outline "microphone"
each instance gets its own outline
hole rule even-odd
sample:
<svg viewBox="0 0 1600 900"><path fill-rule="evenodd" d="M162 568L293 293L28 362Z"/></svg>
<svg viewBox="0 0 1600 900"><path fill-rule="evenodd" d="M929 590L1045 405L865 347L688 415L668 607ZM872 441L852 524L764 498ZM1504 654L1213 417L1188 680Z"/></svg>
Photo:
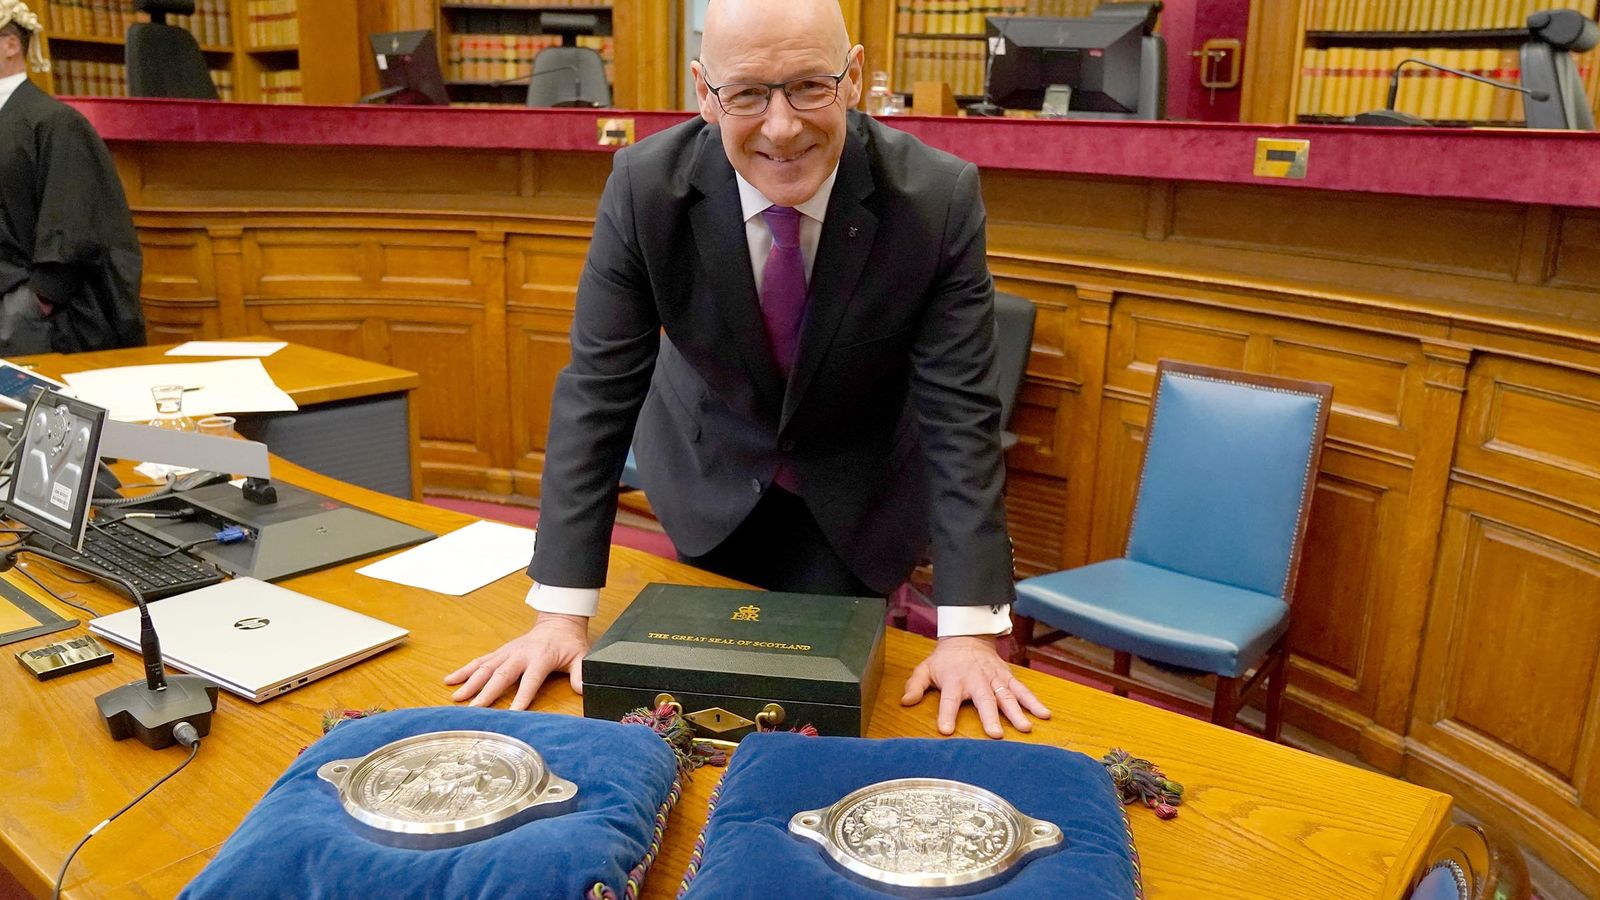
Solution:
<svg viewBox="0 0 1600 900"><path fill-rule="evenodd" d="M1385 109L1357 114L1350 122L1357 125L1377 125L1430 126L1429 121L1421 117L1395 109L1400 85L1401 71L1406 64L1417 64L1499 88L1518 92L1527 95L1537 103L1550 99L1548 92L1526 88L1516 85L1491 79L1469 72L1421 59L1408 57L1397 64L1391 76Z"/></svg>
<svg viewBox="0 0 1600 900"><path fill-rule="evenodd" d="M140 649L146 674L143 682L134 681L100 695L96 702L114 741L134 736L151 749L161 749L176 743L173 728L184 721L190 723L201 737L208 735L211 718L217 706L218 686L207 679L191 675L174 675L169 679L165 672L158 637L145 600L136 586L120 575L35 546L13 545L0 551L0 573L15 567L17 553L30 553L112 583L124 590L137 604L140 615Z"/></svg>
<svg viewBox="0 0 1600 900"><path fill-rule="evenodd" d="M594 102L580 99L582 91L582 80L578 68L573 66L558 66L511 78L496 81L491 84L496 87L523 82L531 82L535 79L561 72L570 72L573 77L573 99L569 101L558 101L557 106L573 106L592 107L597 106Z"/></svg>
<svg viewBox="0 0 1600 900"><path fill-rule="evenodd" d="M993 102L991 91L992 68L995 55L994 46L990 44L985 63L984 88L984 99L979 103L967 107L968 116L999 117L1004 117L1004 109ZM1004 18L996 18L988 20L994 24L998 32L1002 47L1006 39Z"/></svg>

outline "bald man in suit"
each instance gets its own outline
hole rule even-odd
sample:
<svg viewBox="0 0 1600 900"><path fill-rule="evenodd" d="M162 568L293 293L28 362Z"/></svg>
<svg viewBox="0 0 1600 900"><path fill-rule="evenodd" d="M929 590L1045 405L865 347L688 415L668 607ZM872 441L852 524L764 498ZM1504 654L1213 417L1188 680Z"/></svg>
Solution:
<svg viewBox="0 0 1600 900"><path fill-rule="evenodd" d="M700 59L692 65L702 116L617 153L578 290L570 363L555 386L530 603L540 613L532 631L446 676L458 699L485 706L515 684L514 708L526 708L549 672L566 670L579 691L588 627L605 574L617 483L631 438L653 507L684 561L770 589L882 596L904 581L931 540L940 641L906 685L903 703L916 704L930 686L940 689L939 728L951 734L961 703L971 700L989 736L1002 737L1002 716L1023 732L1048 713L996 653L995 639L1007 630L1013 568L1004 517L993 338L993 289L985 258L984 218L975 167L852 111L862 88L862 47L851 44L835 0L712 0Z"/></svg>

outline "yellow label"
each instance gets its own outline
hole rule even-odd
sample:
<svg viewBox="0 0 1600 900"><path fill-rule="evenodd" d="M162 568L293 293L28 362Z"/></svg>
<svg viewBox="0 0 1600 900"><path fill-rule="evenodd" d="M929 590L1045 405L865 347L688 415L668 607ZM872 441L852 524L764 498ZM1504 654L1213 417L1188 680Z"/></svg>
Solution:
<svg viewBox="0 0 1600 900"><path fill-rule="evenodd" d="M596 120L597 138L597 145L602 146L627 146L634 143L634 120L630 118L605 118Z"/></svg>
<svg viewBox="0 0 1600 900"><path fill-rule="evenodd" d="M1256 152L1253 171L1256 176L1265 177L1302 179L1306 177L1310 141L1306 140L1289 140L1258 138L1256 145Z"/></svg>
<svg viewBox="0 0 1600 900"><path fill-rule="evenodd" d="M646 634L649 639L667 641L702 644L747 649L757 649L780 650L800 652L812 652L812 645L719 636L697 635L653 631Z"/></svg>
<svg viewBox="0 0 1600 900"><path fill-rule="evenodd" d="M737 609L731 616L731 620L736 621L759 621L760 607L753 605L745 605Z"/></svg>

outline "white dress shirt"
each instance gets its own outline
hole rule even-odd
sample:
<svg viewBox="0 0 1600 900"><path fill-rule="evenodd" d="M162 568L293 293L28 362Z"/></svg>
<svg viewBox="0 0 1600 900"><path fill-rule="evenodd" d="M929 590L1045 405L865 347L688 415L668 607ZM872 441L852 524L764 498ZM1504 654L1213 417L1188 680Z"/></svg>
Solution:
<svg viewBox="0 0 1600 900"><path fill-rule="evenodd" d="M735 175L739 192L754 280L759 289L773 241L770 228L761 213L775 205L736 171ZM961 635L998 635L1010 633L1009 604L995 606L937 607L939 637ZM534 584L527 597L528 604L538 611L592 617L597 609L599 597L598 589L569 588ZM802 214L799 236L808 284L811 276L820 239L822 226L837 174L837 165L812 198L794 207Z"/></svg>
<svg viewBox="0 0 1600 900"><path fill-rule="evenodd" d="M16 90L28 77L26 71L9 76L0 79L0 109L4 106Z"/></svg>

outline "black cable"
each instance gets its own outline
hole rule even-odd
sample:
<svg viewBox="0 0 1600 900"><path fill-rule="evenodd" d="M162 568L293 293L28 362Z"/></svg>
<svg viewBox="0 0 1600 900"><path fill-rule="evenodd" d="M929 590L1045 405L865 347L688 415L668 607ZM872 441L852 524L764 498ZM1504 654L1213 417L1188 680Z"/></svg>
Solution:
<svg viewBox="0 0 1600 900"><path fill-rule="evenodd" d="M59 602L84 612L94 618L99 615L96 611L87 606L57 592L45 584L24 565L19 564L16 569L34 584ZM50 570L60 578L60 573ZM71 583L73 579L64 579Z"/></svg>
<svg viewBox="0 0 1600 900"><path fill-rule="evenodd" d="M150 558L155 559L163 559L179 553L185 552L203 544L209 543L220 542L220 538L214 536L208 538L198 539L175 546L169 550L158 554L150 554Z"/></svg>
<svg viewBox="0 0 1600 900"><path fill-rule="evenodd" d="M59 900L68 868L78 852L92 837L181 771L196 757L200 745L200 741L192 725L187 722L179 722L173 729L174 737L189 747L189 754L178 766L161 778L116 812L95 826L79 840L66 857L56 880L52 896L54 900ZM182 733L185 728L188 733Z"/></svg>

